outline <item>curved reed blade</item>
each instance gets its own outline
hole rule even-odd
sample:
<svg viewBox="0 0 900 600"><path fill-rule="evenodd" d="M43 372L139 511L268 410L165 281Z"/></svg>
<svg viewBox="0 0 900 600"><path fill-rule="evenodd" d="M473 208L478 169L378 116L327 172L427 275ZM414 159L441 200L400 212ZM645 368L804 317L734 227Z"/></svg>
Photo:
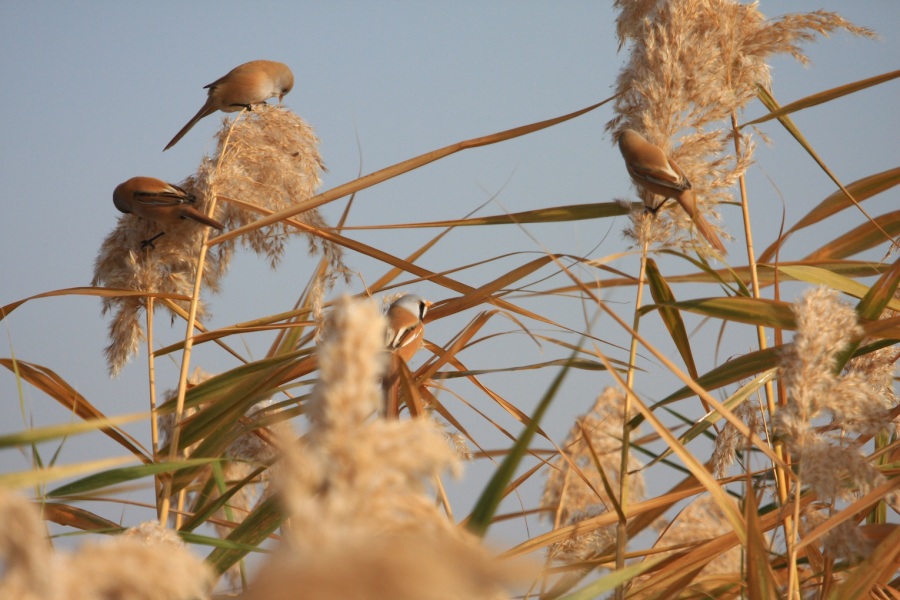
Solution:
<svg viewBox="0 0 900 600"><path fill-rule="evenodd" d="M900 76L900 69L876 76L829 89L815 94L810 95L790 103L759 118L740 125L740 129L785 116L798 111L831 101L836 99L892 80Z"/></svg>
<svg viewBox="0 0 900 600"><path fill-rule="evenodd" d="M558 117L484 136L463 141L423 154L341 185L255 222L217 236L208 242L211 247L249 232L318 207L441 159L460 151L494 144L539 131L575 118L602 106L615 98L614 96L580 110Z"/></svg>

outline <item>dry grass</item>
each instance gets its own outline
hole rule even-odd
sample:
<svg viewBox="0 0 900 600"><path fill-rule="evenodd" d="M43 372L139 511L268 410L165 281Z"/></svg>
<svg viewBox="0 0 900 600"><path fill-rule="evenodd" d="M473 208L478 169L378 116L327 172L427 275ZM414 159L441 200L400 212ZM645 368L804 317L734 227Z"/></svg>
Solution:
<svg viewBox="0 0 900 600"><path fill-rule="evenodd" d="M604 596L652 598L738 597L843 598L899 594L900 532L895 524L898 401L894 391L900 266L855 262L848 257L887 242L871 225L836 240L818 240L823 258L758 267L750 230L717 232L747 247L747 263L716 271L708 265L709 247L691 238L687 215L677 210L649 216L640 202L610 200L589 208L595 218L631 213L625 233L641 251L638 270L617 269L619 254L590 261L552 255L532 256L476 287L465 282L467 265L434 274L417 261L431 243L402 258L352 239L324 223L317 207L458 151L522 136L577 117L603 103L575 113L448 146L318 194L323 165L315 134L303 120L282 107L258 107L222 127L216 151L181 183L229 229L210 241L206 231L187 223L169 231L148 251L139 242L156 232L133 215L125 215L99 248L92 290L55 292L96 294L109 314L109 371L117 375L155 327L151 307L163 305L178 321L208 314L194 288L216 293L239 246L279 269L289 235L303 234L320 265L293 307L228 328L206 331L201 324L180 344L152 350L149 360L213 343L234 357L233 369L188 379L189 352L179 382L148 419L164 432L148 451L50 369L5 358L0 363L72 411L77 423L5 436L0 447L22 447L79 433L109 437L141 464L130 466L88 463L0 475L0 488L34 489L35 503L0 490L0 596L45 600L76 598L204 598L217 585L242 598L583 598ZM754 205L742 182L762 133L739 125L745 108L771 86L768 59L783 53L805 62L801 44L840 29L865 37L872 34L824 11L766 20L756 5L719 0L617 2L619 39L629 58L618 79L610 132L633 127L672 155L693 182L700 209L713 224L722 203L738 203L748 216ZM403 272L448 290L427 314L425 345L411 365L391 361L384 344L386 323L373 295L389 301ZM470 348L488 346L496 352L525 337L546 353L541 363L503 367L469 364ZM535 392L539 409L528 415L528 399L503 397L490 386L486 373L544 373L555 370ZM349 249L387 265L384 273L364 273L357 297L328 298L334 282L348 273L343 254ZM447 223L446 227L585 219L585 208L550 206L527 214ZM114 536L67 554L51 548L44 521ZM586 409L563 441L549 440L539 420L563 401ZM601 373L610 386L595 399L566 397L560 383L574 369ZM147 513L177 517L128 529L117 524L123 490L141 494ZM727 362L706 365L697 347L729 344L736 328L759 328L758 348L729 347ZM588 326L574 331L561 314L597 313L632 345L608 345ZM465 480L480 491L474 506L453 506L445 476L468 477L485 466L490 480ZM383 419L382 378L390 361L396 367L402 418ZM841 197L809 211L791 232L800 236L829 210L856 209ZM636 306L606 304L595 292L597 287L633 286ZM900 183L900 175L888 173L849 187L861 198ZM723 333L688 334L683 317L688 311L723 324ZM660 249L673 252L697 269L674 277L656 262ZM268 336L269 351L256 359L236 350L238 336ZM511 523L518 539L487 545L482 532ZM467 425L472 415L504 445L490 450ZM678 382L663 399L641 393L653 377ZM783 280L809 283L794 303L781 300ZM246 556L269 551L250 577L237 576ZM666 328L650 340L641 321L659 316ZM454 331L441 346L428 333L438 322ZM549 270L570 278L563 289L543 282ZM539 311L518 300L531 295L548 300ZM541 531L528 529L531 514L547 516ZM475 306L483 310L464 323L460 314ZM540 500L532 488L542 476L546 483ZM709 282L703 298L684 299ZM22 303L0 308L3 319ZM515 335L492 327L510 323ZM57 479L76 479L49 490Z"/></svg>

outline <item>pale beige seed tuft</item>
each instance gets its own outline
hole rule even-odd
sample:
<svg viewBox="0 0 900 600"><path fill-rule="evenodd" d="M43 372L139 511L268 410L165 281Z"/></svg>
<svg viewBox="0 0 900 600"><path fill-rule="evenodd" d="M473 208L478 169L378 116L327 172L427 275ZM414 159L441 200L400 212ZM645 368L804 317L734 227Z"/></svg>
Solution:
<svg viewBox="0 0 900 600"><path fill-rule="evenodd" d="M843 522L829 530L823 537L822 546L837 559L855 561L869 557L876 544L871 540L867 538L863 529L855 522L851 520ZM803 516L804 524L809 531L827 520L829 513L822 510L809 510Z"/></svg>
<svg viewBox="0 0 900 600"><path fill-rule="evenodd" d="M203 228L193 221L185 220L166 229L166 234L154 241L154 248L140 249L141 242L160 232L160 228L155 224L130 214L123 214L119 219L116 227L105 239L96 258L91 285L124 290L162 294L171 294L190 297L193 291L196 269L202 241ZM116 376L131 357L136 354L145 335L143 328L143 315L147 305L147 298L138 296L121 296L102 298L102 314L112 313L113 317L109 327L109 344L105 350L110 376ZM218 290L219 277L222 267L213 259L206 262L204 272L206 287L214 292ZM207 315L203 302L198 305L198 319ZM172 300L187 312L188 300ZM205 211L205 202L198 200L198 210Z"/></svg>
<svg viewBox="0 0 900 600"><path fill-rule="evenodd" d="M23 498L0 490L0 560L4 566L0 574L0 598L28 600L199 600L208 597L214 581L212 570L200 558L193 555L177 535L154 522L146 522L121 534L87 542L72 553L52 552L36 507Z"/></svg>
<svg viewBox="0 0 900 600"><path fill-rule="evenodd" d="M309 403L309 416L314 433L358 427L378 410L381 402L381 390L378 382L385 365L384 341L386 324L382 313L374 303L369 301L354 301L344 296L336 304L326 323L323 339L318 348L319 378Z"/></svg>
<svg viewBox="0 0 900 600"><path fill-rule="evenodd" d="M119 600L194 600L207 598L214 580L212 570L200 558L195 556L182 544L175 543L166 536L147 536L145 532L129 536L113 536L102 541L85 543L76 553L64 556L54 575L60 592L56 600L108 600L112 598Z"/></svg>
<svg viewBox="0 0 900 600"><path fill-rule="evenodd" d="M162 526L156 521L146 521L135 527L130 528L123 532L122 536L126 538L133 538L145 545L157 545L168 546L181 549L186 548L183 541L174 530Z"/></svg>
<svg viewBox="0 0 900 600"><path fill-rule="evenodd" d="M349 540L345 546L330 544L302 557L286 552L277 553L263 568L247 593L239 597L243 600L292 600L301 597L305 600L363 599L370 600L502 600L510 597L497 586L497 580L510 579L508 575L493 562L467 544L443 537L419 534L415 536L384 536Z"/></svg>
<svg viewBox="0 0 900 600"><path fill-rule="evenodd" d="M840 300L838 292L820 286L808 292L793 305L798 328L793 342L782 358L782 376L790 400L773 415L773 431L784 443L796 462L800 481L824 500L850 500L884 482L884 477L869 461L857 437L896 429L889 412L896 402L890 383L889 369L883 363L891 361L889 353L881 353L849 365L841 374L835 372L837 358L851 343L859 341L863 332L857 321L856 310ZM830 418L830 427L820 427L823 418Z"/></svg>
<svg viewBox="0 0 900 600"><path fill-rule="evenodd" d="M321 184L321 175L325 168L318 148L319 141L312 128L300 117L282 106L260 105L240 117L232 129L230 120L225 119L223 128L217 134L218 144L214 157L203 160L197 173L188 183L189 188L207 195L212 188L219 197L223 222L231 229L247 225L268 214L301 204L315 195ZM243 245L267 259L273 269L279 264L291 236L302 234L306 239L310 256L322 254L329 267L316 283L313 303L320 311L324 296L339 276L347 277L341 247L317 235L315 231L330 228L316 208L296 214L293 219L312 228L306 232L282 221L250 232L240 238ZM226 265L236 242L232 239L216 246L213 250ZM254 206L264 210L255 211Z"/></svg>
<svg viewBox="0 0 900 600"><path fill-rule="evenodd" d="M242 114L233 128L228 118L217 134L218 146L212 158L204 160L195 179L197 191L207 193L212 186L220 197L230 198L275 212L303 202L313 196L321 184L320 176L325 167L318 150L319 141L311 127L301 118L284 107L260 105L251 112ZM284 223L277 223L249 233L241 238L243 244L270 261L274 267L283 254L285 242L297 229ZM223 221L233 229L252 223L264 215L246 206L225 201L221 211ZM294 219L318 228L328 227L316 209L300 213ZM340 249L326 245L326 254L340 265ZM320 250L320 239L308 235L312 253ZM229 241L218 246L217 251L231 251L235 242Z"/></svg>
<svg viewBox="0 0 900 600"><path fill-rule="evenodd" d="M640 248L646 244L649 248L660 249L674 249L684 251L693 246L683 232L677 228L673 220L660 218L646 210L643 204L619 200L618 204L628 206L631 225L625 228L622 233L624 239L631 241L635 247Z"/></svg>
<svg viewBox="0 0 900 600"><path fill-rule="evenodd" d="M734 464L738 451L748 450L748 439L736 429L729 421L723 427L716 439L712 459L714 472L719 479L727 476L729 467ZM763 417L760 406L749 399L733 409L735 416L745 423L752 433L757 434L761 432L763 424Z"/></svg>
<svg viewBox="0 0 900 600"><path fill-rule="evenodd" d="M54 569L51 563L51 549L47 539L47 532L36 508L25 498L0 488L0 571L0 598L14 598L24 600L44 600L52 598Z"/></svg>

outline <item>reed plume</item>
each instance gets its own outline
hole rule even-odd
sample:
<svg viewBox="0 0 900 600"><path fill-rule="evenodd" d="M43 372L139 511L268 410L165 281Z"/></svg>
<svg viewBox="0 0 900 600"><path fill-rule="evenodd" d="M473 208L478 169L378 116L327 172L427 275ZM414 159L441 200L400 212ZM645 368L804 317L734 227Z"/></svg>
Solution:
<svg viewBox="0 0 900 600"><path fill-rule="evenodd" d="M202 159L198 171L177 185L196 197L198 210L205 212L214 195L220 198L213 216L231 229L249 224L261 216L302 202L313 196L321 183L320 175L324 167L318 148L319 141L310 126L298 116L284 108L260 105L233 124L227 119L217 135L218 142L216 154ZM178 225L154 242L155 248L141 248L140 242L158 233L158 227L147 221L126 213L121 216L116 227L103 242L95 262L92 285L155 294L191 295L204 231L195 224L187 222ZM103 314L113 312L106 355L110 374L114 377L137 351L145 335L140 317L148 303L142 295L103 298ZM280 222L251 232L240 238L245 247L265 257L273 268L277 266L289 237L299 232L295 227ZM340 247L304 231L311 255L322 252L329 267L319 278L313 305L320 311L324 297L338 276L346 272ZM214 246L206 259L202 276L205 289L217 293L233 256L235 243L234 239ZM297 215L296 219L316 230L328 226L314 208ZM209 315L202 301L198 306L198 319ZM186 310L189 301L175 300Z"/></svg>
<svg viewBox="0 0 900 600"><path fill-rule="evenodd" d="M743 4L728 0L618 1L613 4L621 11L616 21L620 47L629 46L629 60L617 78L616 117L607 124L607 130L618 132L630 128L642 133L649 141L661 147L679 165L693 185L699 211L707 215L717 234L725 234L716 224L716 206L733 199L731 189L752 162L755 143L750 133L740 133L739 153L735 151L732 116L740 113L757 94L757 86L771 88L770 57L786 53L802 63L808 62L799 44L842 28L856 35L874 36L870 30L855 26L834 13L820 11L768 19L759 11L758 3ZM638 235L637 244L658 242L659 234L647 235L646 226L635 225L628 232ZM676 209L667 214L682 228L690 231L690 220L684 212ZM688 239L673 237L665 245L690 246ZM644 199L650 192L639 190L639 195ZM705 245L697 249L707 252Z"/></svg>

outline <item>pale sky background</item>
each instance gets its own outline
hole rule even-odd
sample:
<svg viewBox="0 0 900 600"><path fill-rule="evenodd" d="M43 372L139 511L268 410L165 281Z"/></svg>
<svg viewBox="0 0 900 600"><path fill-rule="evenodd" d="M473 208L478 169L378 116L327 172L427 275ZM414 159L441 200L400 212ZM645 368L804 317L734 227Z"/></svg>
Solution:
<svg viewBox="0 0 900 600"><path fill-rule="evenodd" d="M178 183L196 169L222 119L217 115L201 121L180 143L164 154L161 149L206 99L203 87L242 62L262 58L286 62L297 80L284 103L315 128L328 169L322 190L354 179L360 167L367 173L454 142L565 114L609 97L627 52L618 53L611 2L206 2L14 2L0 1L0 79L9 101L0 115L0 207L0 305L49 290L88 285L99 245L119 218L110 198L115 185L135 175L148 175ZM620 156L602 127L613 116L611 104L565 124L523 138L459 154L359 194L348 224L359 225L459 218L496 195L480 215L635 197ZM145 349L116 380L109 379L103 354L108 324L95 297L65 297L29 302L0 323L5 345L1 353L53 369L105 413L113 415L147 410ZM762 1L759 8L771 18L789 11L832 10L881 34L877 42L842 33L803 46L813 63L806 69L785 56L773 60L773 91L782 104L835 86L894 70L900 65L900 5L891 1ZM845 184L898 165L897 81L794 115L797 124ZM760 145L748 176L757 248L765 248L775 238L783 209L789 226L835 188L778 124L763 125L774 146ZM257 256L238 251L220 296L209 297L213 328L289 309L308 279L313 265L303 240L295 240L278 272ZM434 272L512 252L528 252L455 275L464 282L476 286L539 255L541 248L514 226L456 230L419 262ZM548 250L598 258L626 251L622 218L527 228ZM573 373L543 427L561 444L574 416L586 410L611 377L603 372ZM462 357L480 368L532 363L560 356L553 348L540 350L519 334L501 337ZM484 377L499 394L530 413L556 371ZM348 235L403 257L438 232L431 230L396 232L352 232ZM24 428L16 380L5 370L0 371L0 435ZM55 402L26 386L23 398L28 421L39 425L68 422L69 416ZM849 210L816 230L812 239L799 236L787 244L791 257L863 221ZM121 453L104 437L88 436L67 442L60 463ZM520 302L577 328L585 321L576 303ZM483 434L487 449L509 446L479 418L446 395L448 406ZM442 346L483 306L429 328L427 338ZM193 363L214 372L235 366L224 354L211 348L197 354ZM674 382L639 378L636 386L651 402L674 389ZM349 253L346 262L371 283L387 268ZM161 345L181 338L185 328L158 314L156 335ZM468 397L514 433L518 425L473 390ZM603 293L631 321L633 289ZM0 452L2 472L28 469L28 459L10 450ZM872 215L896 208L896 189L866 204ZM743 236L738 208L722 208L724 223L737 239ZM159 383L162 390L175 386L178 365L162 360ZM439 302L455 295L434 285L404 287ZM143 513L107 508L104 515L131 525L146 517ZM752 336L720 352L718 360L752 350ZM471 482L482 481L494 468L484 461L470 467ZM475 484L453 491L465 515ZM256 358L266 350L270 337L246 339ZM716 364L711 350L699 350L704 372ZM325 207L326 219L334 223L344 201ZM730 243L732 264L745 264L739 244ZM511 331L511 323L498 318L488 331ZM760 104L751 104L746 120L765 114ZM149 442L149 432L132 427L133 432ZM636 272L629 261L612 265ZM358 277L348 291L364 290ZM602 319L594 334L606 336ZM625 343L621 336L610 332L610 341ZM658 319L646 331L659 334ZM617 359L627 355L605 347Z"/></svg>

